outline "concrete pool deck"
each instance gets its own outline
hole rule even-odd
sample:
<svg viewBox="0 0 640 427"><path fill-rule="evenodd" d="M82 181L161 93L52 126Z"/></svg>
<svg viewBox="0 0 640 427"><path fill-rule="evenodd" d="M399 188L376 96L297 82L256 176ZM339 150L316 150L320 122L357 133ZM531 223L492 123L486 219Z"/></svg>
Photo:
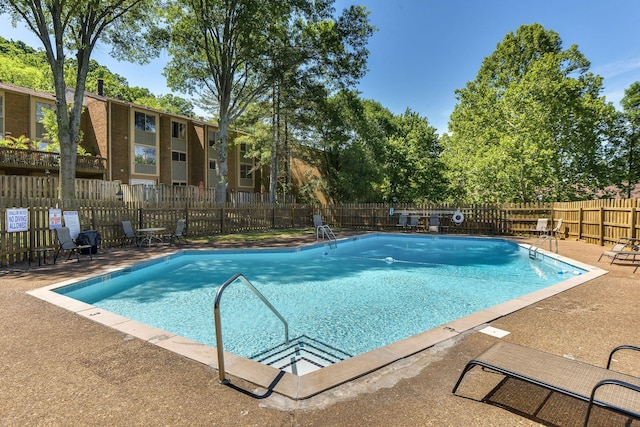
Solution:
<svg viewBox="0 0 640 427"><path fill-rule="evenodd" d="M0 351L3 373L0 389L0 425L253 425L264 426L407 425L476 425L499 426L551 424L560 426L581 425L586 406L572 399L555 396L549 399L544 391L521 384L508 384L492 396L493 404L478 402L493 385L495 374L481 373L462 386L459 393L470 398L452 395L451 390L466 362L500 339L473 330L453 337L435 346L305 400L293 401L232 376L232 387L219 384L217 372L209 367L35 298L25 292L74 277L105 272L118 264L146 258L168 248L101 250L94 258L30 268L25 265L0 270L0 321L3 345ZM559 241L559 254L608 270L607 274L490 322L490 326L511 332L504 340L603 366L610 349L619 344L640 344L640 273L632 274L633 266L596 261L604 248L575 241ZM598 409L591 425L639 425L638 419L628 424L626 418ZM281 240L276 243L283 245L311 242L316 236ZM640 375L640 357L629 363L629 372ZM260 246L271 246L272 242L261 242Z"/></svg>

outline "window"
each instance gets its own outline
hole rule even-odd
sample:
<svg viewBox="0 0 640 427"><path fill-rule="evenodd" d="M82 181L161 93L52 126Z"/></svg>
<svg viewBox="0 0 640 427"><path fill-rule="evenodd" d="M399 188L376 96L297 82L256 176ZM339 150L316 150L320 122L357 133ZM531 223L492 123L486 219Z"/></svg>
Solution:
<svg viewBox="0 0 640 427"><path fill-rule="evenodd" d="M208 139L209 147L214 147L216 143L217 139L217 132L215 131L211 131L211 129L208 133Z"/></svg>
<svg viewBox="0 0 640 427"><path fill-rule="evenodd" d="M136 165L149 165L156 166L156 149L154 148L142 146L135 146L135 161Z"/></svg>
<svg viewBox="0 0 640 427"><path fill-rule="evenodd" d="M52 104L47 103L43 102L37 101L35 103L35 129L34 138L37 144L38 150L44 150L50 143L50 141L45 139L46 130L43 122L45 117L45 111L48 110L53 111L56 107Z"/></svg>
<svg viewBox="0 0 640 427"><path fill-rule="evenodd" d="M187 139L186 138L186 125L183 123L176 122L172 122L172 138L183 140Z"/></svg>
<svg viewBox="0 0 640 427"><path fill-rule="evenodd" d="M180 152L172 151L172 161L186 162L186 153Z"/></svg>
<svg viewBox="0 0 640 427"><path fill-rule="evenodd" d="M208 146L207 155L209 164L209 168L207 176L207 183L214 186L218 179L217 174L217 153L216 149L217 133L215 130L208 128L207 133Z"/></svg>
<svg viewBox="0 0 640 427"><path fill-rule="evenodd" d="M246 179L252 179L252 165L245 164L241 164L240 167L240 176L241 180Z"/></svg>
<svg viewBox="0 0 640 427"><path fill-rule="evenodd" d="M156 131L156 117L153 115L146 114L142 112L135 112L135 129L141 131L153 133L157 132Z"/></svg>
<svg viewBox="0 0 640 427"><path fill-rule="evenodd" d="M133 169L134 173L153 175L158 175L158 164L157 160L158 152L158 145L156 129L157 115L147 113L140 111L134 111L134 123L133 154L134 162Z"/></svg>
<svg viewBox="0 0 640 427"><path fill-rule="evenodd" d="M239 176L239 186L244 187L254 187L253 173L252 172L254 166L254 162L253 158L249 157L247 153L247 149L248 147L246 143L240 143L238 147L238 154Z"/></svg>

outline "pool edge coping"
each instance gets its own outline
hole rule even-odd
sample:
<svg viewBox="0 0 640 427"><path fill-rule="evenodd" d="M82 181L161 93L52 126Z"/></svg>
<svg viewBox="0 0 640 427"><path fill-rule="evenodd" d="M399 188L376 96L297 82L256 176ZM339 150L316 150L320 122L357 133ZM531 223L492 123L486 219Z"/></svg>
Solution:
<svg viewBox="0 0 640 427"><path fill-rule="evenodd" d="M301 376L286 372L224 351L226 373L295 400L306 399L413 355L497 319L608 273L608 271L539 248L538 254L581 268L586 272L553 285L474 313L406 338ZM55 292L53 290L114 272L130 268L134 264L124 264L117 267L106 268L100 275L81 276L25 292L40 299L106 326L168 350L218 370L217 352L215 348L175 334L129 319ZM145 262L154 262L184 251L179 250L170 254L163 254L150 258ZM531 245L513 242L527 250ZM305 248L320 244L316 243L293 248ZM365 236L377 234L368 232ZM503 237L497 238L514 241Z"/></svg>

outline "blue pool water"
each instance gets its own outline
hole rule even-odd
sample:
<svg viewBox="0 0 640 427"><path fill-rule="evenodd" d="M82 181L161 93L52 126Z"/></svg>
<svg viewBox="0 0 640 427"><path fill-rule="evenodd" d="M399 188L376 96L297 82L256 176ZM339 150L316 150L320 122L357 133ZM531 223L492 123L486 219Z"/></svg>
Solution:
<svg viewBox="0 0 640 427"><path fill-rule="evenodd" d="M142 268L130 269L59 289L57 292L129 318L215 347L213 304L218 287L236 273L241 272L266 297L288 322L291 339L304 335L354 355L380 347L459 318L551 285L583 271L575 267L545 257L545 261L531 260L526 250L511 242L497 239L389 235L374 235L338 243L334 250L322 245L295 250L188 251L153 262ZM221 302L222 326L225 350L244 357L250 357L282 343L284 337L282 324L247 287L237 283L226 289Z"/></svg>

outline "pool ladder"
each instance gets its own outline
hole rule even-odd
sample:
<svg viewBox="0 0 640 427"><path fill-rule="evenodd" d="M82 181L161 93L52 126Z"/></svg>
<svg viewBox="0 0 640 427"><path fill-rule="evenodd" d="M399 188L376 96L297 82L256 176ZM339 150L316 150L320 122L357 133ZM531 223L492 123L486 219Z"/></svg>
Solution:
<svg viewBox="0 0 640 427"><path fill-rule="evenodd" d="M229 383L225 375L223 346L220 313L220 305L222 294L227 287L239 279L243 283L280 319L284 326L285 340L286 344L289 344L289 335L288 324L283 317L273 306L249 281L242 273L237 273L226 281L218 290L216 296L214 304L214 314L218 363L219 379L221 383Z"/></svg>
<svg viewBox="0 0 640 427"><path fill-rule="evenodd" d="M329 247L332 248L336 248L337 246L337 239L334 233L331 228L327 225L317 227L316 234L316 239L318 239L320 232L322 236L323 241L326 238L329 242Z"/></svg>
<svg viewBox="0 0 640 427"><path fill-rule="evenodd" d="M529 250L529 258L536 259L538 252L547 241L549 242L549 250L553 252L553 242L555 242L555 253L558 253L558 244L557 239L554 235L550 234L543 234L532 244L530 245Z"/></svg>

